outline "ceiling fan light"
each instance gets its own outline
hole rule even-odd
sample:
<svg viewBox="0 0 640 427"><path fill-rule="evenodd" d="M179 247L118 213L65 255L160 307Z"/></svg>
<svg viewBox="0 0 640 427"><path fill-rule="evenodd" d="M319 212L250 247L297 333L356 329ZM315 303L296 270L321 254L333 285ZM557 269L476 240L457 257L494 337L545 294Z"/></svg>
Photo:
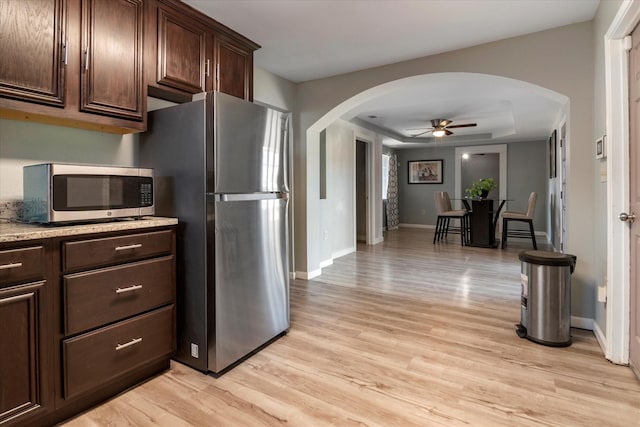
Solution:
<svg viewBox="0 0 640 427"><path fill-rule="evenodd" d="M435 129L434 131L433 129L432 135L435 137L441 137L445 135L445 130L443 129Z"/></svg>

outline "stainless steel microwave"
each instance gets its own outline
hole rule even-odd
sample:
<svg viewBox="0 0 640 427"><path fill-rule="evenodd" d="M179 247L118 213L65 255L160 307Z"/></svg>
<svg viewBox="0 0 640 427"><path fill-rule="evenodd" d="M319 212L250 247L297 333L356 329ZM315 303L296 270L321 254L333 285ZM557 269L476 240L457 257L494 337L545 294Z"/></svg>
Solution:
<svg viewBox="0 0 640 427"><path fill-rule="evenodd" d="M136 217L154 214L154 190L153 169L48 163L23 167L24 212L23 214L25 222L50 223L101 220L125 217Z"/></svg>

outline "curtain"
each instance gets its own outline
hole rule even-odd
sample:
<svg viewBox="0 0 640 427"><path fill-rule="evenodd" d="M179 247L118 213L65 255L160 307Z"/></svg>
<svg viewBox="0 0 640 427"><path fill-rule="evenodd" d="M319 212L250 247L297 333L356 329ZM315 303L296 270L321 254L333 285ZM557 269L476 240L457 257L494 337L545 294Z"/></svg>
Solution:
<svg viewBox="0 0 640 427"><path fill-rule="evenodd" d="M387 196L386 214L387 216L387 229L392 230L397 229L399 224L398 195L398 178L397 170L398 168L397 155L394 154L390 156L388 173L389 172Z"/></svg>

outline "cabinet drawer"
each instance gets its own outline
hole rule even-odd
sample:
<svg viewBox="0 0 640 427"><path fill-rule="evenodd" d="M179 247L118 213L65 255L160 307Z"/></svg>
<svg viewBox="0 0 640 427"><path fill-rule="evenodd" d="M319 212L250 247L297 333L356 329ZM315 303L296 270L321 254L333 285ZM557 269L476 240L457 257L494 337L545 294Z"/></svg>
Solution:
<svg viewBox="0 0 640 427"><path fill-rule="evenodd" d="M7 285L41 280L44 275L44 250L42 246L23 248L0 251L0 287Z"/></svg>
<svg viewBox="0 0 640 427"><path fill-rule="evenodd" d="M172 249L172 234L170 230L121 236L69 242L63 243L63 270L66 271L91 268L126 262L170 253Z"/></svg>
<svg viewBox="0 0 640 427"><path fill-rule="evenodd" d="M171 355L174 349L174 330L173 326L174 310L172 305L80 336L63 341L64 397L70 398L135 370L146 363Z"/></svg>
<svg viewBox="0 0 640 427"><path fill-rule="evenodd" d="M161 258L87 272L65 275L63 281L65 306L65 335L70 335L135 315L172 302L174 298L174 281L173 256Z"/></svg>

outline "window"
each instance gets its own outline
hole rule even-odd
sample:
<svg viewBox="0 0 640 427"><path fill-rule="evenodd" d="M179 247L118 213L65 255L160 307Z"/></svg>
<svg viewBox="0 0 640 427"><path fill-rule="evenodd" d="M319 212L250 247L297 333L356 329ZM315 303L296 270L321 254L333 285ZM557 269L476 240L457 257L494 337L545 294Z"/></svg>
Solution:
<svg viewBox="0 0 640 427"><path fill-rule="evenodd" d="M383 200L387 200L388 181L389 175L389 164L390 156L383 153L382 158L382 198Z"/></svg>

